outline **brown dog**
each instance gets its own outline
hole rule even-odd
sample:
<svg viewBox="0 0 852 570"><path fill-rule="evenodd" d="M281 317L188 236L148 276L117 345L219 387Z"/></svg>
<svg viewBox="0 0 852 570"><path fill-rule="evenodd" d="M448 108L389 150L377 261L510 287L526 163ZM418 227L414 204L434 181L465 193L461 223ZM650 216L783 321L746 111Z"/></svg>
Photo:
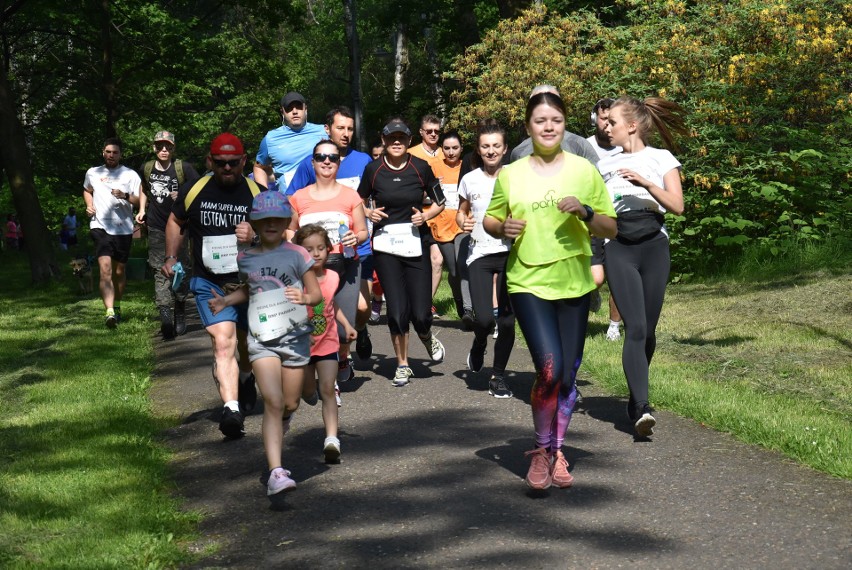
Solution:
<svg viewBox="0 0 852 570"><path fill-rule="evenodd" d="M76 257L69 262L73 275L78 281L80 287L81 293L86 294L91 293L93 289L93 280L91 264L86 257Z"/></svg>

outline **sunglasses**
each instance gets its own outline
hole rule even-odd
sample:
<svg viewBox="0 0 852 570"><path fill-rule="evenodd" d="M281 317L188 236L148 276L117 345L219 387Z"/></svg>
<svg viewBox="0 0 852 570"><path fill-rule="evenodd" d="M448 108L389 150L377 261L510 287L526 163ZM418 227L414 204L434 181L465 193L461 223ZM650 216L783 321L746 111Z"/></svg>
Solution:
<svg viewBox="0 0 852 570"><path fill-rule="evenodd" d="M173 145L171 143L159 142L154 144L156 150L159 151L163 150L167 150L171 151L173 149Z"/></svg>
<svg viewBox="0 0 852 570"><path fill-rule="evenodd" d="M211 158L211 160L217 167L224 168L226 165L232 168L236 168L240 163L242 159L235 159L229 160L215 159Z"/></svg>
<svg viewBox="0 0 852 570"><path fill-rule="evenodd" d="M317 162L324 162L327 158L330 162L335 163L339 162L340 158L340 154L331 154L317 153L313 155L313 159Z"/></svg>
<svg viewBox="0 0 852 570"><path fill-rule="evenodd" d="M426 134L435 135L440 134L440 129L420 129Z"/></svg>

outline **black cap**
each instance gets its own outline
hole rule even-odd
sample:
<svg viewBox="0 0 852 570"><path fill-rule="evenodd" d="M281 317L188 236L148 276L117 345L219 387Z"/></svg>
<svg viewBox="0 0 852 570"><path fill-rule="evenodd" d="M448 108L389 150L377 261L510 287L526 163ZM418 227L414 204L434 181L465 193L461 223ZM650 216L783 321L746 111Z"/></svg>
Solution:
<svg viewBox="0 0 852 570"><path fill-rule="evenodd" d="M408 126L404 122L400 121L392 121L385 125L382 131L382 135L390 135L394 133L403 133L407 136L411 136L411 132Z"/></svg>
<svg viewBox="0 0 852 570"><path fill-rule="evenodd" d="M303 95L297 92L288 92L280 101L280 106L285 108L295 102L299 102L306 106L306 101Z"/></svg>

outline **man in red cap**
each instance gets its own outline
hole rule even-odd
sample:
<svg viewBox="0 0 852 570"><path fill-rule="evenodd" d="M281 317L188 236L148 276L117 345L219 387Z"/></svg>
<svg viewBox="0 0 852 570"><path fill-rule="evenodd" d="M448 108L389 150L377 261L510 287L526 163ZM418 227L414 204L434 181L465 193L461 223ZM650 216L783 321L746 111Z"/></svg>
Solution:
<svg viewBox="0 0 852 570"><path fill-rule="evenodd" d="M166 226L166 254L162 272L168 278L174 278L174 266L186 232L191 239L193 266L189 289L194 293L199 316L212 341L214 353L213 373L224 405L218 427L226 437L232 439L244 436L244 414L252 409L257 397L247 351L246 339L247 325L247 307L243 305L229 307L214 315L206 302L213 297L212 290L223 296L239 284L237 261L238 245L250 243L256 236L248 221L254 196L266 189L243 175L246 157L241 140L231 133L222 133L212 141L206 163L213 176L203 176L197 182L184 185L179 192Z"/></svg>

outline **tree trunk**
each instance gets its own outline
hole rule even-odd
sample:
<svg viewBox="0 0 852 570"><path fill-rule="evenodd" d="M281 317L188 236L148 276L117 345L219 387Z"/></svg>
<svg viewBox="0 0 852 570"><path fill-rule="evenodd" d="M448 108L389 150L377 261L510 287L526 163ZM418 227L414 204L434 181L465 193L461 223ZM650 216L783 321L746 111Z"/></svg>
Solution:
<svg viewBox="0 0 852 570"><path fill-rule="evenodd" d="M117 137L115 125L118 117L118 110L116 98L116 86L113 74L113 48L111 34L112 20L111 22L110 0L101 0L101 37L102 59L102 89L104 98L105 116L104 137Z"/></svg>
<svg viewBox="0 0 852 570"><path fill-rule="evenodd" d="M33 283L41 283L60 276L52 246L53 238L48 230L35 188L29 152L26 142L24 132L16 112L16 103L4 69L0 69L0 140L5 141L0 147L0 164L8 179L15 207L23 232L26 251L30 262L31 276Z"/></svg>
<svg viewBox="0 0 852 570"><path fill-rule="evenodd" d="M424 30L424 35L428 59L432 74L432 89L434 98L436 113L442 120L442 125L446 117L446 105L440 71L438 64L438 60L434 45L432 28L428 25ZM426 20L425 14L422 20Z"/></svg>
<svg viewBox="0 0 852 570"><path fill-rule="evenodd" d="M404 24L400 22L397 27L395 51L394 89L394 101L397 105L400 103L402 91L404 87L404 81L405 71L408 65L408 61L407 38Z"/></svg>
<svg viewBox="0 0 852 570"><path fill-rule="evenodd" d="M357 29L357 11L356 0L343 0L345 27L345 34L349 56L350 86L352 105L352 111L354 116L356 140L355 148L362 151L367 151L367 135L363 120L363 98L361 86L361 76L360 72L361 66L359 40Z"/></svg>

